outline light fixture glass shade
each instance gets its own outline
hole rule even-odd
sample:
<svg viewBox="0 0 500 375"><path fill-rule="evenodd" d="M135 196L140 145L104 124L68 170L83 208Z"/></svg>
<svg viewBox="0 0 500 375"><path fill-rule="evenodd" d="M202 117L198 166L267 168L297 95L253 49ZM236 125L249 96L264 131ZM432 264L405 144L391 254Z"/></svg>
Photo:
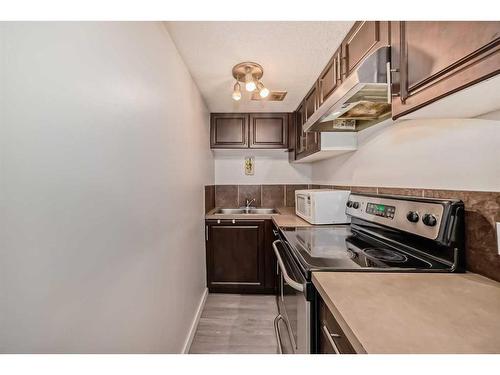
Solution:
<svg viewBox="0 0 500 375"><path fill-rule="evenodd" d="M251 92L255 90L256 88L256 84L254 80L254 78L251 73L247 73L245 76L245 89L249 92Z"/></svg>
<svg viewBox="0 0 500 375"><path fill-rule="evenodd" d="M259 94L261 98L264 98L268 96L269 94L269 90L259 81L257 84L257 89L259 90Z"/></svg>
<svg viewBox="0 0 500 375"><path fill-rule="evenodd" d="M233 92L232 95L233 100L238 101L240 100L242 95L241 94L241 88L239 83L237 81L234 86Z"/></svg>

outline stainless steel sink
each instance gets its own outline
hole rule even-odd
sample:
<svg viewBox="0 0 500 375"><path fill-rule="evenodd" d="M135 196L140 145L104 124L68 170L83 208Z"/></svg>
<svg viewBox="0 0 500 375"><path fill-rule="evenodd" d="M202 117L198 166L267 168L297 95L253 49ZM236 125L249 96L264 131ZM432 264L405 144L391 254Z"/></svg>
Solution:
<svg viewBox="0 0 500 375"><path fill-rule="evenodd" d="M275 214L279 212L276 209L272 208L251 208L249 211L250 214Z"/></svg>
<svg viewBox="0 0 500 375"><path fill-rule="evenodd" d="M214 214L277 214L278 212L276 209L272 208L222 208L217 210Z"/></svg>

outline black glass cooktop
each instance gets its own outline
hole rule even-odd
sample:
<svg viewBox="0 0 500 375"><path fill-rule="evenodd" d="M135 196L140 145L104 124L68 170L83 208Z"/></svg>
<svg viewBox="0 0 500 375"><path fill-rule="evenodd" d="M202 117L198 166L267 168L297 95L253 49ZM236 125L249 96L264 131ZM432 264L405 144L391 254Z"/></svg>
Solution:
<svg viewBox="0 0 500 375"><path fill-rule="evenodd" d="M282 232L288 245L304 271L324 270L329 271L354 271L358 270L375 271L395 271L399 270L410 271L418 271L447 268L446 265L423 256L399 249L374 239L367 238L351 231L350 225L337 225L333 226L294 228L282 228Z"/></svg>

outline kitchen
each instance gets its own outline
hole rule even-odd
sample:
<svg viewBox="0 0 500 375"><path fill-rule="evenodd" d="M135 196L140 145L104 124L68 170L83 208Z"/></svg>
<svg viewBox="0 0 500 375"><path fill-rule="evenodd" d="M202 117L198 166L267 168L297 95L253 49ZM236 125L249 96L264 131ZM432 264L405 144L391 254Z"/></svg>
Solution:
<svg viewBox="0 0 500 375"><path fill-rule="evenodd" d="M355 12L348 20L298 21L190 21L193 17L164 21L122 22L93 21L89 22L0 22L0 143L1 157L0 354L277 354L342 354L411 354L493 354L500 355L500 148L500 24L499 20L419 21L396 15L389 20Z"/></svg>

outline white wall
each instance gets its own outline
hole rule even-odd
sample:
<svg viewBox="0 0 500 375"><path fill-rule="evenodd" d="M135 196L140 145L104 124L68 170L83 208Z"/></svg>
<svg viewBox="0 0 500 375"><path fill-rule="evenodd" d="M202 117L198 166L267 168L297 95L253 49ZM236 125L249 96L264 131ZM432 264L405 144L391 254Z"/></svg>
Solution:
<svg viewBox="0 0 500 375"><path fill-rule="evenodd" d="M218 150L214 152L215 156L215 184L297 184L310 183L311 180L312 168L310 164L289 164L288 153L283 150ZM253 156L255 159L255 171L254 175L248 176L244 174L244 160L245 156Z"/></svg>
<svg viewBox="0 0 500 375"><path fill-rule="evenodd" d="M203 213L203 185L213 183L213 159L209 150L208 113L200 95L167 32L160 23L0 23L0 352L108 352L180 352L205 288Z"/></svg>
<svg viewBox="0 0 500 375"><path fill-rule="evenodd" d="M414 120L402 121L391 124L380 124L359 133L358 148L356 152L314 163L312 169L312 183L367 186L407 187L487 191L500 191L500 122L500 118L493 113L483 117L491 120L476 119Z"/></svg>

